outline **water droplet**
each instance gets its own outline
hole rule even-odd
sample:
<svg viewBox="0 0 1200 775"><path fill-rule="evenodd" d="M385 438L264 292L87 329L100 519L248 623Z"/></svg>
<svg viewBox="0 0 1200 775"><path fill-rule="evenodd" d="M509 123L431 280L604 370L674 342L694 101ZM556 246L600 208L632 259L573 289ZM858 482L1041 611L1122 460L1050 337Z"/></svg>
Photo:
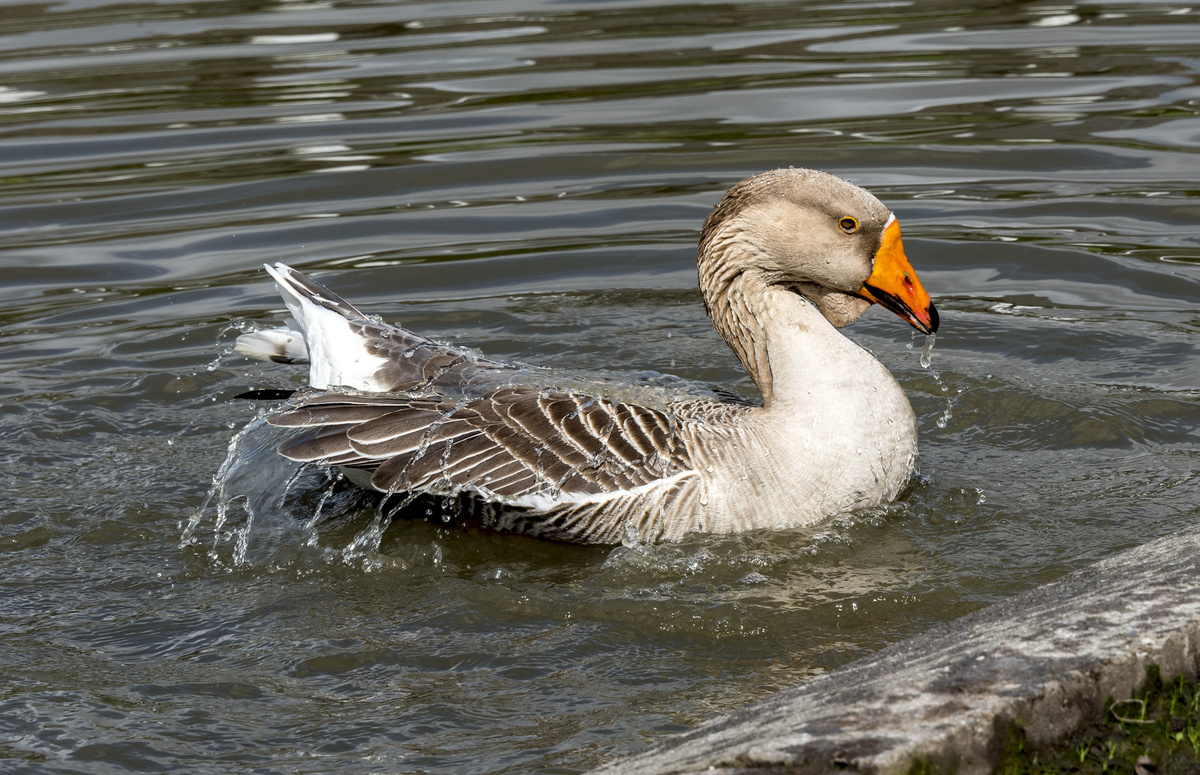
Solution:
<svg viewBox="0 0 1200 775"><path fill-rule="evenodd" d="M926 336L920 360L921 366L926 369L930 368L932 360L932 351L936 338L936 334L931 333Z"/></svg>
<svg viewBox="0 0 1200 775"><path fill-rule="evenodd" d="M403 356L406 358L412 358L415 354L415 348L408 348L403 351Z"/></svg>

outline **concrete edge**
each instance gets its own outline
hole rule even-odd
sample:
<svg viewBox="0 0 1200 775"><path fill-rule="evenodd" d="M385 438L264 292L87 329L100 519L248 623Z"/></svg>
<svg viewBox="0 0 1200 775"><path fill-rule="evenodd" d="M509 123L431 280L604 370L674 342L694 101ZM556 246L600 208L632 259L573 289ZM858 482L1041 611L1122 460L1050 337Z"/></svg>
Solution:
<svg viewBox="0 0 1200 775"><path fill-rule="evenodd" d="M1200 526L1124 552L1051 583L1029 591L740 708L671 739L651 751L603 766L596 775L689 775L695 773L904 773L923 759L941 770L963 773L989 773L1001 754L1008 730L1016 723L1033 745L1049 745L1102 713L1106 697L1126 699L1143 683L1148 665L1159 664L1164 679L1200 676Z"/></svg>

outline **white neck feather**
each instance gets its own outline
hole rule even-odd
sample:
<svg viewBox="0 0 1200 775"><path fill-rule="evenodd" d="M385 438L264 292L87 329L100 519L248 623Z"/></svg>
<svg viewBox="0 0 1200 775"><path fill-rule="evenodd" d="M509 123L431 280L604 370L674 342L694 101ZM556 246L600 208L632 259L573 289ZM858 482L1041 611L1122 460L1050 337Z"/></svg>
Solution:
<svg viewBox="0 0 1200 775"><path fill-rule="evenodd" d="M784 287L767 285L746 272L730 285L732 302L717 329L736 337L730 344L756 379L763 393L764 407L749 413L746 423L710 435L697 429L697 458L713 503L705 517L710 523L689 528L722 531L809 524L833 514L892 500L908 481L916 462L916 421L904 391L887 370L871 354L841 334L810 301Z"/></svg>

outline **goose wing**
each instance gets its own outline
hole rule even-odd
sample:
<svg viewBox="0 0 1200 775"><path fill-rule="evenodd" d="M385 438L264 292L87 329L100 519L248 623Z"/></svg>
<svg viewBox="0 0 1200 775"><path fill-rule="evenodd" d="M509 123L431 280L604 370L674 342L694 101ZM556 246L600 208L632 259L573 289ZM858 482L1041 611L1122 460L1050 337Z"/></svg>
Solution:
<svg viewBox="0 0 1200 775"><path fill-rule="evenodd" d="M271 425L303 429L299 434L279 445L280 454L297 461L314 461L371 471L370 485L381 492L425 492L446 494L472 490L514 505L530 505L548 496L557 501L582 496L624 492L691 469L693 464L677 433L677 420L672 413L575 393L542 391L529 387L506 387L481 398L455 401L439 396L331 394L303 394L267 417Z"/></svg>

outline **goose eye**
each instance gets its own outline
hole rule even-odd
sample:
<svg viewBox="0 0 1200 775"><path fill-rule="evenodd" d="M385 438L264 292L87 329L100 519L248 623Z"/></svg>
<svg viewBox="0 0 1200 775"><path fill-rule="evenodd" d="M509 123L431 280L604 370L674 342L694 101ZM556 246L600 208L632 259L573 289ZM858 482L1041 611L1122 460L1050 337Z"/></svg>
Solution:
<svg viewBox="0 0 1200 775"><path fill-rule="evenodd" d="M854 234L858 229L858 222L854 217L846 216L839 220L839 225L842 231L847 234Z"/></svg>

